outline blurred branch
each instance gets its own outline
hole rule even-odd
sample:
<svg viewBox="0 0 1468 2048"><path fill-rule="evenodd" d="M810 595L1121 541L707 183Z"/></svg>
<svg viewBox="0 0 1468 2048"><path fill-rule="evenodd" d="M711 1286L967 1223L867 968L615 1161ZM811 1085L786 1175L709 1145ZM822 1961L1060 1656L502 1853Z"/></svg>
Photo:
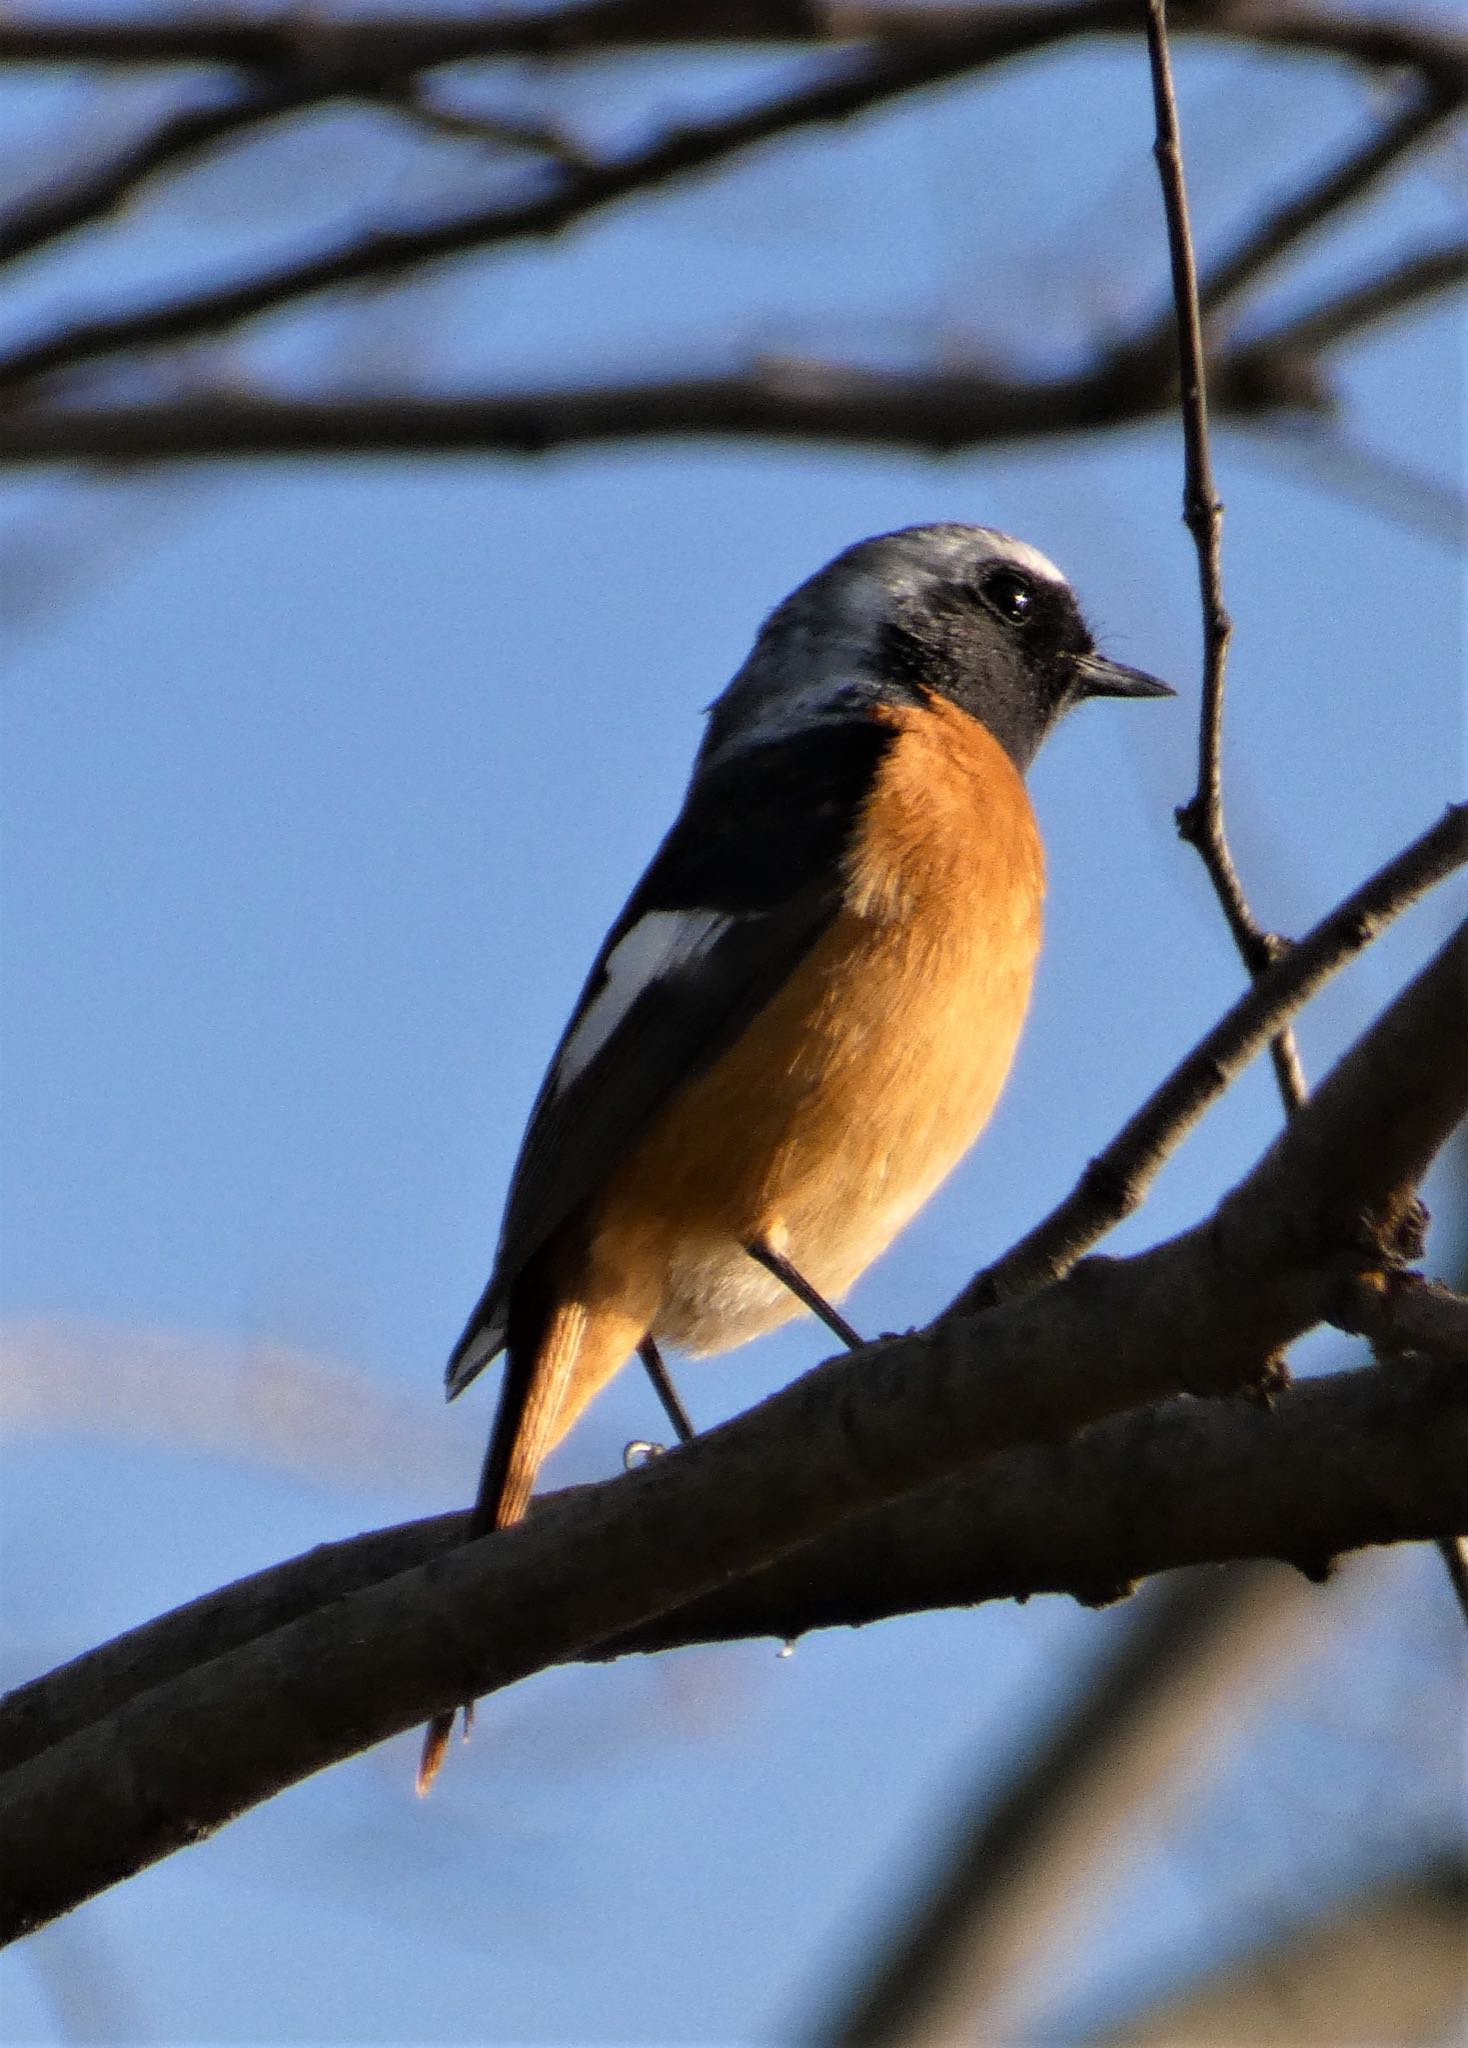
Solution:
<svg viewBox="0 0 1468 2048"><path fill-rule="evenodd" d="M1173 400L1170 378L1143 379L1131 363L1110 363L1072 378L1016 380L974 369L889 373L815 359L766 358L744 373L477 396L425 396L409 393L303 400L227 392L152 403L23 405L0 408L0 464L143 463L224 458L492 452L529 457L600 442L683 436L724 436L911 448L942 455L1005 441L1043 439L1119 426L1158 416ZM1321 402L1319 382L1307 389L1296 354L1282 364L1287 382L1273 379L1265 352L1252 348L1238 392L1239 417L1254 419L1271 406Z"/></svg>
<svg viewBox="0 0 1468 2048"><path fill-rule="evenodd" d="M573 172L592 172L594 165L573 139L552 125L502 118L463 116L438 107L425 97L417 81L391 64L337 63L302 66L262 80L221 104L179 109L102 160L72 170L53 185L0 213L0 265L14 262L119 209L163 171L183 167L211 152L218 144L267 127L307 109L340 100L364 101L456 139L475 140L549 156Z"/></svg>
<svg viewBox="0 0 1468 2048"><path fill-rule="evenodd" d="M1159 343L1176 328L1184 378L1197 374L1201 386L1203 320L1214 317L1299 244L1358 201L1454 115L1468 97L1468 71L1456 83L1426 85L1326 170L1266 213L1244 233L1234 251L1217 261L1199 282L1189 221L1174 89L1169 65L1156 91L1159 128L1158 156L1173 266L1174 309L1159 326Z"/></svg>
<svg viewBox="0 0 1468 2048"><path fill-rule="evenodd" d="M193 1334L40 1318L0 1322L0 1432L10 1440L30 1430L84 1432L114 1445L130 1443L231 1460L332 1488L451 1486L462 1482L465 1462L451 1436L420 1403L370 1389L346 1367L277 1343L227 1343Z"/></svg>
<svg viewBox="0 0 1468 2048"><path fill-rule="evenodd" d="M225 286L175 297L140 310L71 324L0 356L0 389L131 349L152 348L209 334L337 287L377 280L472 250L562 231L614 203L722 162L764 141L813 125L845 120L910 91L955 76L974 65L976 38L969 34L838 59L812 83L766 98L729 116L667 128L655 141L593 164L565 166L540 178L539 189L413 226L370 229L316 254L265 269ZM1009 54L1036 46L1023 9L1001 37Z"/></svg>
<svg viewBox="0 0 1468 2048"><path fill-rule="evenodd" d="M473 142L493 148L546 156L574 171L595 169L595 159L572 133L560 124L498 113L458 111L435 102L424 79L408 77L385 81L373 95L379 102L431 134L454 140Z"/></svg>
<svg viewBox="0 0 1468 2048"><path fill-rule="evenodd" d="M1136 34L1136 9L1122 0L1069 0L1042 5L908 4L908 0L642 0L585 0L579 5L496 10L488 15L382 15L346 20L288 11L272 16L215 7L132 21L111 16L11 17L0 23L0 64L138 66L217 64L251 70L292 68L326 53L341 61L411 71L482 58L576 59L616 51L726 44L822 44L857 40L899 42L961 33L1007 35L1020 15L1031 16L1047 43L1089 34ZM1468 62L1468 39L1441 20L1289 0L1198 0L1179 9L1179 31L1254 41L1341 57L1374 70L1412 68L1433 79L1449 76Z"/></svg>
<svg viewBox="0 0 1468 2048"><path fill-rule="evenodd" d="M1339 427L1277 416L1230 422L1248 452L1316 488L1324 485L1457 553L1468 547L1468 494L1446 478L1432 476L1348 438Z"/></svg>
<svg viewBox="0 0 1468 2048"><path fill-rule="evenodd" d="M1101 430L1159 416L1176 401L1172 373L1159 364L1139 373L1139 351L1132 347L1071 378L1014 379L972 368L882 373L827 361L770 357L736 375L477 396L434 397L403 393L353 398L289 399L244 392L219 392L154 403L28 405L0 411L0 464L144 463L238 457L497 452L528 456L607 440L714 435L904 447L948 455L981 445ZM1308 349L1341 344L1363 328L1402 313L1468 280L1468 242L1428 249L1249 340L1212 353L1207 370L1216 408L1234 427L1278 428L1330 404L1323 371ZM1350 448L1336 439L1313 446L1323 462L1347 458ZM536 134L525 137L525 148L554 145ZM1450 512L1439 507L1435 533Z"/></svg>
<svg viewBox="0 0 1468 2048"><path fill-rule="evenodd" d="M1077 34L1078 10L1070 4L1004 9L950 34L896 38L834 61L817 79L721 118L670 128L652 142L598 162L566 161L540 178L540 189L420 223L347 236L332 247L202 292L183 293L139 310L65 324L0 356L0 390L115 355L198 339L339 287L387 278L470 251L559 232L615 203L737 156L747 149L813 125L843 121L903 95L1053 43L1063 18ZM1214 271L1203 287L1203 305L1214 312L1309 233L1363 195L1468 97L1468 50L1460 62L1425 81L1407 106L1321 178L1268 215ZM35 198L10 226L12 248L35 248L42 221L84 217L120 196L130 165L125 156L51 197ZM280 109L267 89L229 108L176 117L132 151L133 169L183 154L195 133L230 132L252 119L275 119ZM1155 383L1148 359L1159 351L1155 328L1130 350L1139 360L1112 366L1119 382ZM275 90L299 99L313 91L310 74ZM320 91L339 91L342 73L326 68Z"/></svg>
<svg viewBox="0 0 1468 2048"><path fill-rule="evenodd" d="M1108 2048L1238 2048L1238 2044L1286 2041L1294 2048L1446 2047L1462 2035L1465 1954L1468 1950L1468 1861L1460 1854L1448 1854L1413 1871L1387 1878L1311 1922L1221 1968L1097 2039Z"/></svg>
<svg viewBox="0 0 1468 2048"><path fill-rule="evenodd" d="M1186 1574L1154 1586L1138 1603L1125 1633L1078 1683L1062 1711L995 1796L988 1773L968 1812L949 1826L937 1867L918 1883L917 1899L815 2037L837 2048L902 2043L903 2048L1008 2038L1022 1977L1074 1931L1069 1923L1115 1892L1128 1851L1142 1832L1154 1828L1219 1754L1218 1727L1238 1728L1250 1694L1280 1683L1287 1666L1313 1646L1321 1613L1309 1586L1297 1576L1263 1562L1220 1573Z"/></svg>
<svg viewBox="0 0 1468 2048"><path fill-rule="evenodd" d="M0 1861L8 1875L0 1932L12 1939L313 1772L464 1699L490 1692L610 1640L780 1558L862 1515L1019 1445L1061 1442L1106 1415L1171 1395L1278 1388L1280 1348L1330 1314L1354 1275L1393 1263L1401 1200L1468 1108L1468 1066L1460 1058L1468 931L1466 923L1360 1039L1249 1175L1191 1232L1128 1260L1089 1259L1038 1295L829 1361L759 1405L678 1451L238 1648L137 1697L0 1781Z"/></svg>
<svg viewBox="0 0 1468 2048"><path fill-rule="evenodd" d="M104 158L68 172L53 185L0 212L0 264L12 263L120 208L151 178L200 156L216 144L278 120L316 102L351 90L344 81L328 84L322 74L305 74L264 83L222 104L178 110Z"/></svg>
<svg viewBox="0 0 1468 2048"><path fill-rule="evenodd" d="M1428 245L1373 273L1352 286L1335 289L1311 307L1271 327L1253 343L1271 357L1290 347L1307 356L1358 336L1375 325L1468 284L1468 237L1448 242ZM1240 353L1246 362L1250 351L1246 346Z"/></svg>

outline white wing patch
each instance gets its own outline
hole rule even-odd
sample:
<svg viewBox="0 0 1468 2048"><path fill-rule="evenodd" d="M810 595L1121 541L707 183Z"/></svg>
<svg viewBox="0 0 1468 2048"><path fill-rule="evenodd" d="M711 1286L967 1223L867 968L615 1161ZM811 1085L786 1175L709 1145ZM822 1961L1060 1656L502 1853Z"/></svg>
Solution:
<svg viewBox="0 0 1468 2048"><path fill-rule="evenodd" d="M557 1061L554 1092L559 1093L579 1076L605 1045L644 989L687 969L705 955L732 920L726 913L704 909L646 912L607 955L604 983L580 1016Z"/></svg>

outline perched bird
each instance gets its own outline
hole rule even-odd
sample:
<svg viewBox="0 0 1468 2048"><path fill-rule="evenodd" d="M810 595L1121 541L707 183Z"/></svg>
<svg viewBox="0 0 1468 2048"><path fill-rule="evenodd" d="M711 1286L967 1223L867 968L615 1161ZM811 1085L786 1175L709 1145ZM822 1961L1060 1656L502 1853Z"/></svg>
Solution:
<svg viewBox="0 0 1468 2048"><path fill-rule="evenodd" d="M513 1176L493 1272L448 1363L448 1394L457 1396L503 1349L509 1356L469 1533L508 1526L524 1514L539 1465L600 1389L637 1352L658 1375L660 1342L707 1354L745 1342L810 1307L849 1343L856 1338L833 1306L928 1199L984 1128L1006 1076L1024 1019L1041 932L1045 858L1023 776L1048 730L1084 698L1170 696L1167 685L1099 655L1065 577L1037 550L987 527L936 523L869 539L846 550L773 611L744 666L713 706L682 810L603 944L540 1089ZM449 1713L429 1726L418 1785L431 1783L453 1723Z"/></svg>

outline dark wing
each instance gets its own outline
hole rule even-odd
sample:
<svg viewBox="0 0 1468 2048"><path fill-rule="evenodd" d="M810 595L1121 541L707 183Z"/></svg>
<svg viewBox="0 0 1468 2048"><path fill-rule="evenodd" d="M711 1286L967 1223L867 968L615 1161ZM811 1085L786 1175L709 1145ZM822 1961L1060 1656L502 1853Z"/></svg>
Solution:
<svg viewBox="0 0 1468 2048"><path fill-rule="evenodd" d="M526 1263L601 1183L678 1088L712 1063L781 986L830 922L841 902L844 853L893 732L875 720L857 719L806 730L738 752L696 777L682 811L602 946L537 1098L515 1168L494 1271L450 1359L446 1377L452 1397L503 1348L509 1288Z"/></svg>

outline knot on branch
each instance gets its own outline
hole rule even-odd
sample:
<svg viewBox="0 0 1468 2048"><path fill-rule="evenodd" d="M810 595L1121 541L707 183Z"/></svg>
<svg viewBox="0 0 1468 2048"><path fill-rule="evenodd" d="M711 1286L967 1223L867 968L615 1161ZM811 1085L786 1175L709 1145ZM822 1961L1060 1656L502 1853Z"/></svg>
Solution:
<svg viewBox="0 0 1468 2048"><path fill-rule="evenodd" d="M1414 1188L1403 1187L1378 1207L1362 1213L1358 1219L1353 1241L1356 1249L1367 1254L1370 1263L1400 1274L1403 1268L1413 1265L1425 1255L1430 1213Z"/></svg>
<svg viewBox="0 0 1468 2048"><path fill-rule="evenodd" d="M1366 1338L1380 1361L1418 1356L1456 1367L1468 1367L1468 1299L1414 1271L1376 1270L1355 1274L1343 1287L1338 1313L1331 1318L1341 1329Z"/></svg>
<svg viewBox="0 0 1468 2048"><path fill-rule="evenodd" d="M1272 1409L1277 1398L1292 1385L1292 1375L1284 1354L1274 1354L1258 1364L1239 1385L1237 1390L1240 1397L1251 1405L1267 1410Z"/></svg>
<svg viewBox="0 0 1468 2048"><path fill-rule="evenodd" d="M1200 849L1207 843L1207 814L1201 795L1196 794L1186 802L1174 808L1174 816L1178 836L1185 843Z"/></svg>

